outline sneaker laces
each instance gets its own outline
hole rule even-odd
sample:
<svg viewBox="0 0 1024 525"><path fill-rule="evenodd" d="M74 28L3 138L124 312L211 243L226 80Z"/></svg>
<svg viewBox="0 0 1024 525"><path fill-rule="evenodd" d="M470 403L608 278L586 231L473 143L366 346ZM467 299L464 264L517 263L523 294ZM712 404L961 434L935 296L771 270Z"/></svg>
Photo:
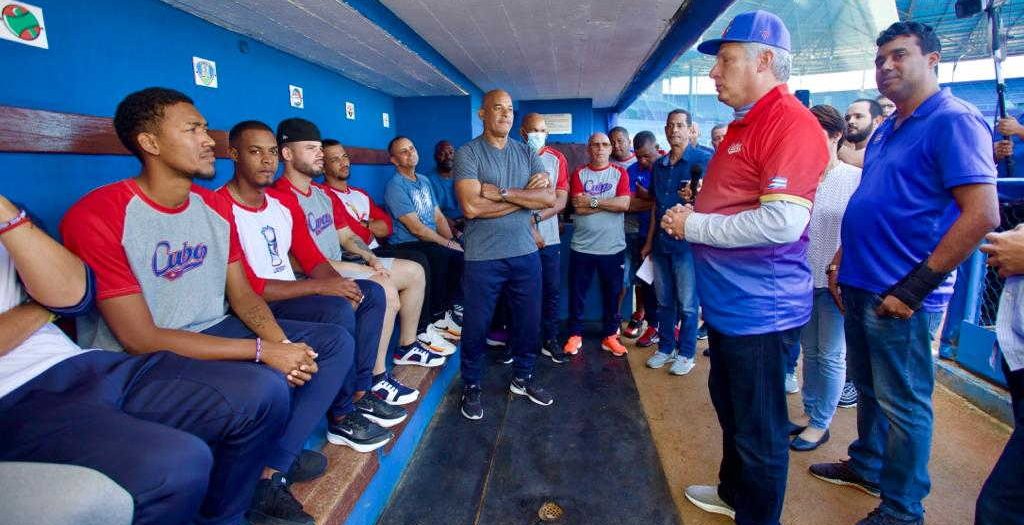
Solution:
<svg viewBox="0 0 1024 525"><path fill-rule="evenodd" d="M385 375L384 379L383 377L375 386L373 390L382 389L392 394L397 394L398 389L393 383L393 378L390 377L390 375Z"/></svg>

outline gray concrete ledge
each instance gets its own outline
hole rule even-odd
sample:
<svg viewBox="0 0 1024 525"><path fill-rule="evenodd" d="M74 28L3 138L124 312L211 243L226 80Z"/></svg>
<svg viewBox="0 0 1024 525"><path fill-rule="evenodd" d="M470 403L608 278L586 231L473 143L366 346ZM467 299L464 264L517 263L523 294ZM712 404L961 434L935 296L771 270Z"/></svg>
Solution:
<svg viewBox="0 0 1024 525"><path fill-rule="evenodd" d="M935 363L936 378L938 382L962 397L982 411L1002 422L1012 427L1013 423L1013 415L1010 403L1010 398L1006 390L987 381L958 366L955 362L943 359L937 359Z"/></svg>

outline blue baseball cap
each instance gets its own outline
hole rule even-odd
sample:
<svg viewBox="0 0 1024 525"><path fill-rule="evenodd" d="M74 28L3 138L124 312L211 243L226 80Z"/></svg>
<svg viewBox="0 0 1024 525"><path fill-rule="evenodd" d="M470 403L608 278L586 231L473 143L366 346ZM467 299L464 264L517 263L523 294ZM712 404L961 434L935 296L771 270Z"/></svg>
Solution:
<svg viewBox="0 0 1024 525"><path fill-rule="evenodd" d="M708 40L700 44L697 48L700 53L711 55L717 55L719 49L722 44L732 42L747 42L764 44L790 51L791 38L789 32L782 20L775 14L761 10L757 10L737 15L726 28L721 38Z"/></svg>

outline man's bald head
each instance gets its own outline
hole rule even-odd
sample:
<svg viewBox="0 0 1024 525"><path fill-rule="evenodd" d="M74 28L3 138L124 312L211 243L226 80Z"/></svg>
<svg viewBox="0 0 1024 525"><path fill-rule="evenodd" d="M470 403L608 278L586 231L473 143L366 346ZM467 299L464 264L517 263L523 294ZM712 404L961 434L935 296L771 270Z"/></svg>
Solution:
<svg viewBox="0 0 1024 525"><path fill-rule="evenodd" d="M505 90L496 89L487 92L484 96L478 115L484 126L485 135L500 137L507 137L512 125L514 111L511 97Z"/></svg>
<svg viewBox="0 0 1024 525"><path fill-rule="evenodd" d="M590 164L595 167L603 167L608 164L612 148L609 137L605 133L599 132L595 132L588 138L588 153L590 157Z"/></svg>

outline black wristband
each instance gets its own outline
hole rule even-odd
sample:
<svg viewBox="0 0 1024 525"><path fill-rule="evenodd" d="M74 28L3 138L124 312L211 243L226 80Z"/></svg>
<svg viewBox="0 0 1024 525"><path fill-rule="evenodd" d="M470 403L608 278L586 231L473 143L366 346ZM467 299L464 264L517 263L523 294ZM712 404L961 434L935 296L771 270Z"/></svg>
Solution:
<svg viewBox="0 0 1024 525"><path fill-rule="evenodd" d="M910 308L915 311L920 308L925 298L944 282L949 273L934 272L927 266L926 261L922 261L904 277L883 294L883 299L886 295L891 295L899 299Z"/></svg>

